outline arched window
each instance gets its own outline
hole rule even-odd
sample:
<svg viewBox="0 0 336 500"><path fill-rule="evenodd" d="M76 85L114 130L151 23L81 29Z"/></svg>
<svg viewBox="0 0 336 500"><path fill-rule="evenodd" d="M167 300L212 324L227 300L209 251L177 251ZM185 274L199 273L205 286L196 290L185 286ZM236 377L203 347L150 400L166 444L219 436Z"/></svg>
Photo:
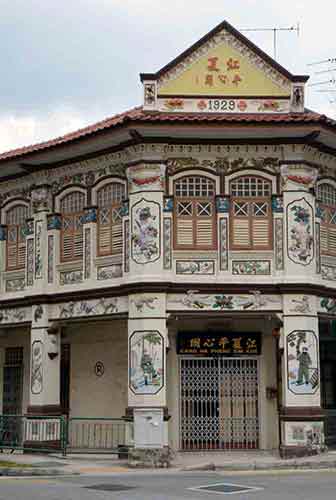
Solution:
<svg viewBox="0 0 336 500"><path fill-rule="evenodd" d="M80 191L73 191L63 196L60 200L60 211L62 215L61 244L61 254L60 258L61 262L81 260L83 256L83 224L85 200L85 194Z"/></svg>
<svg viewBox="0 0 336 500"><path fill-rule="evenodd" d="M231 208L230 219L230 246L232 250L263 250L272 248L272 227L271 204L272 185L270 181L261 177L248 175L239 177L234 179L230 182Z"/></svg>
<svg viewBox="0 0 336 500"><path fill-rule="evenodd" d="M97 191L98 218L97 233L97 252L98 256L111 255L117 255L122 253L122 201L125 196L125 185L119 182L111 182L113 183L106 184Z"/></svg>
<svg viewBox="0 0 336 500"><path fill-rule="evenodd" d="M8 270L25 269L25 253L26 243L25 230L26 220L29 216L29 210L27 205L22 204L18 204L8 209L5 213L5 223L7 227L6 264L6 269Z"/></svg>
<svg viewBox="0 0 336 500"><path fill-rule="evenodd" d="M320 242L321 253L328 255L336 255L336 189L332 184L326 183L321 183L318 187L317 195L320 202L321 215Z"/></svg>
<svg viewBox="0 0 336 500"><path fill-rule="evenodd" d="M174 246L177 249L214 249L216 245L215 202L215 196L216 192L215 181L205 176L193 175L180 178L174 182L175 217Z"/></svg>

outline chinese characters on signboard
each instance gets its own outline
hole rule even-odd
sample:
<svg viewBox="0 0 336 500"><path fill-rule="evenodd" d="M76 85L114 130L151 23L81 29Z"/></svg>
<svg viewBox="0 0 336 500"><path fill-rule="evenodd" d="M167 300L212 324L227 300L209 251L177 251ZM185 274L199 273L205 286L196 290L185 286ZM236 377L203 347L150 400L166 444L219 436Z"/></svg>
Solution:
<svg viewBox="0 0 336 500"><path fill-rule="evenodd" d="M240 72L240 61L231 57L227 59L222 59L218 57L209 57L207 60L207 66L205 75L205 79L203 83L207 86L212 87L219 82L224 85L231 84L238 87L242 81L242 78Z"/></svg>
<svg viewBox="0 0 336 500"><path fill-rule="evenodd" d="M258 333L236 333L214 334L202 334L180 333L179 332L177 342L177 353L187 355L203 355L207 356L226 355L259 355L261 352L261 335Z"/></svg>

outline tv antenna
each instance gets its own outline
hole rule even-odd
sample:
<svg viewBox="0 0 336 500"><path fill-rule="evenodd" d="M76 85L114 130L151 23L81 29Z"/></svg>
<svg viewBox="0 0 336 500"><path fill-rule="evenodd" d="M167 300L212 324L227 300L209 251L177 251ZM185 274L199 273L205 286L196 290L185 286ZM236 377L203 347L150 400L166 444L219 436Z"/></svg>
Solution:
<svg viewBox="0 0 336 500"><path fill-rule="evenodd" d="M317 65L320 69L318 71L314 71L314 75L318 75L316 81L308 85L309 87L313 87L313 91L318 93L325 94L328 99L329 103L335 103L335 96L331 95L336 92L336 57L330 57L330 58L317 61L307 64L307 66L315 68ZM321 79L320 75L324 75L325 80Z"/></svg>
<svg viewBox="0 0 336 500"><path fill-rule="evenodd" d="M277 36L279 32L285 31L296 32L298 37L300 34L300 26L299 21L297 24L290 27L285 27L263 28L252 28L242 29L239 31L246 32L273 32L273 56L276 61L277 55ZM336 58L335 61L336 63Z"/></svg>

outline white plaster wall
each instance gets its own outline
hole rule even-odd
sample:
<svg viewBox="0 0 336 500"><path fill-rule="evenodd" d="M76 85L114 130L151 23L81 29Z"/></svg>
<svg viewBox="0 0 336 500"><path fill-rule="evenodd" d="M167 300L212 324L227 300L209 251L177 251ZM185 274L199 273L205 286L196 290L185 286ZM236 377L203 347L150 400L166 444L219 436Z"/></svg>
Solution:
<svg viewBox="0 0 336 500"><path fill-rule="evenodd" d="M92 324L74 326L67 330L67 340L71 345L70 406L70 416L105 417L121 418L124 414L127 406L127 376L128 364L127 329L126 324L118 321L110 322L99 322ZM104 375L100 377L96 376L94 368L97 361L103 362L105 369Z"/></svg>
<svg viewBox="0 0 336 500"><path fill-rule="evenodd" d="M176 352L175 338L178 330L188 331L207 332L210 324L210 328L215 328L211 331L221 331L221 322L223 325L223 332L227 331L252 332L261 332L262 336L262 353L259 359L259 405L260 441L259 445L260 449L268 450L277 448L279 444L279 429L277 403L277 398L270 400L266 399L266 387L277 387L277 376L276 353L275 339L271 336L272 326L271 320L250 318L242 319L233 319L229 325L224 317L222 320L216 319L212 326L211 320L207 319L200 319L196 321L179 321L169 328L170 349L167 358L167 396L168 412L171 417L168 424L168 431L169 445L174 449L179 449L179 389L180 385L179 376L179 361Z"/></svg>

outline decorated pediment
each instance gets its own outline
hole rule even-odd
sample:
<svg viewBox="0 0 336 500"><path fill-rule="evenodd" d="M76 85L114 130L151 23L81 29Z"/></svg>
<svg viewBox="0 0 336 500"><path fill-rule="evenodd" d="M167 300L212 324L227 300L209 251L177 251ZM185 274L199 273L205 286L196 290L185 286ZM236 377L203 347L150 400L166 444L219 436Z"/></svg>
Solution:
<svg viewBox="0 0 336 500"><path fill-rule="evenodd" d="M144 108L168 112L211 112L220 113L277 112L304 111L304 84L308 77L292 75L225 21L178 57L155 74L141 74L144 85Z"/></svg>

